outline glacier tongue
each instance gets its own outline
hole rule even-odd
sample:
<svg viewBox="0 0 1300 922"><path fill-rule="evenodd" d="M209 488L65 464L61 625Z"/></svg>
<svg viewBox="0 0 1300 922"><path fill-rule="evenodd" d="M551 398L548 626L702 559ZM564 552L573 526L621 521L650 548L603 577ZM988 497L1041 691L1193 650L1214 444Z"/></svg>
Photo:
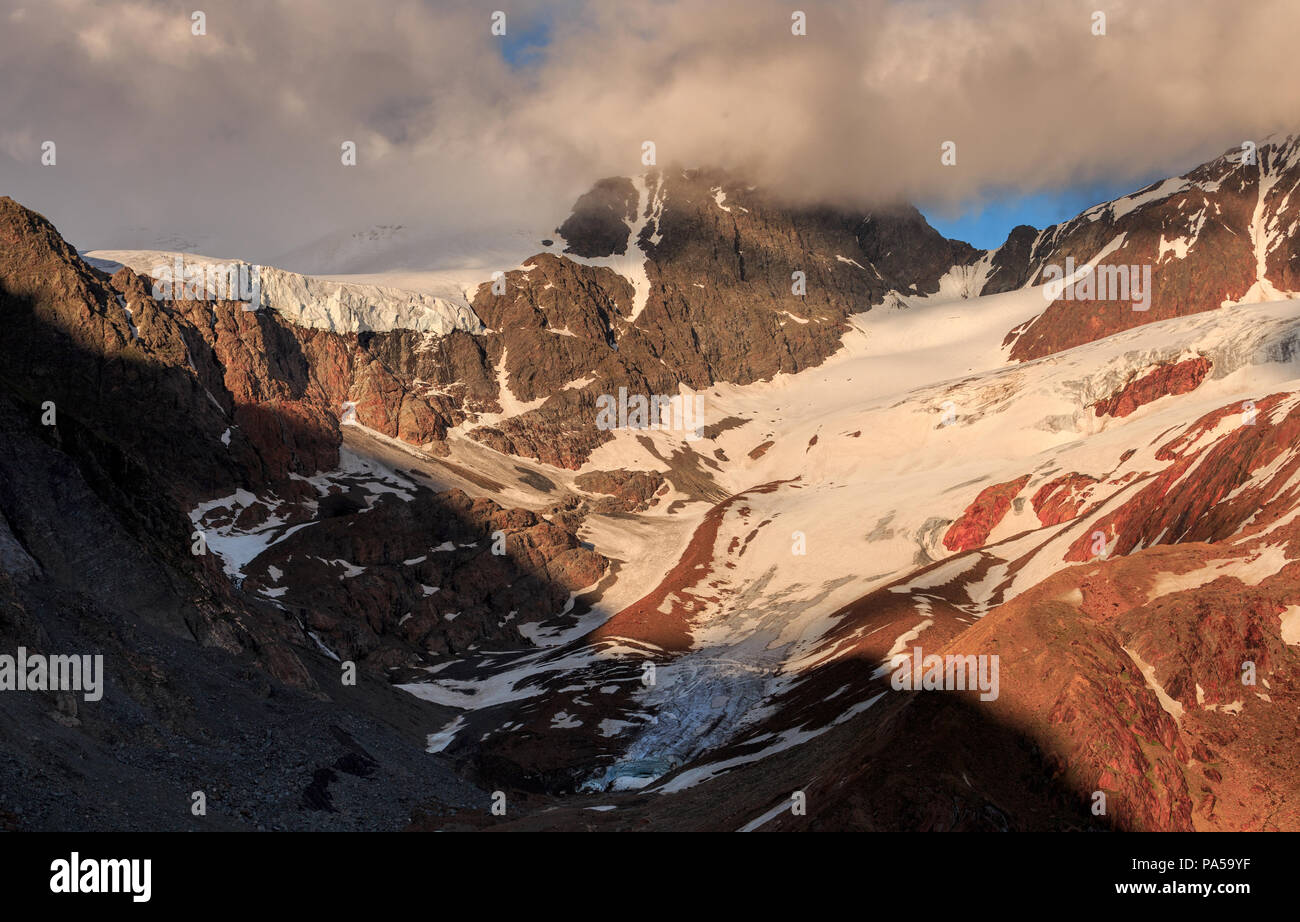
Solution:
<svg viewBox="0 0 1300 922"><path fill-rule="evenodd" d="M481 334L485 327L466 301L381 283L382 276L355 282L305 275L267 266L259 266L261 306L275 310L296 325L345 333L407 329L441 335L458 330ZM223 260L191 254L143 250L123 251L93 251L83 255L94 266L111 272L123 265L150 279L158 266L172 270L178 258L185 267L253 267L241 260Z"/></svg>
<svg viewBox="0 0 1300 922"><path fill-rule="evenodd" d="M264 266L261 273L263 303L300 326L330 329L337 332L384 331L399 329L417 330L442 335L458 330L473 333L483 333L484 326L469 305L421 292L384 285L349 283L302 275Z"/></svg>

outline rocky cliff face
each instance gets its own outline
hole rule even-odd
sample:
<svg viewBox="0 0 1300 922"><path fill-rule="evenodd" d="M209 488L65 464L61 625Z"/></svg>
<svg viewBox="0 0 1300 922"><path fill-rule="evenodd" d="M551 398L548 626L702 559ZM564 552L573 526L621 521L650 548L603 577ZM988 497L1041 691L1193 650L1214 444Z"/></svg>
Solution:
<svg viewBox="0 0 1300 922"><path fill-rule="evenodd" d="M0 515L5 571L0 577L0 634L41 654L90 649L104 652L111 704L89 712L68 694L47 696L64 754L9 762L6 791L31 789L33 771L72 772L68 758L92 765L109 786L158 745L195 749L214 783L232 785L234 801L212 822L219 828L274 821L271 816L314 816L328 826L391 826L403 821L359 791L348 792L349 816L331 820L333 797L307 796L311 760L332 750L327 702L344 694L338 671L319 651L357 662L356 699L334 721L358 727L399 777L394 792L411 810L420 735L439 718L387 684L389 666L414 667L460 644L484 641L524 644L519 625L555 618L571 605L569 592L599 580L607 561L538 514L413 483L386 493L387 470L359 467L341 448L340 417L359 376L377 396L375 415L396 403L392 427L402 434L423 424L402 411L401 391L358 336L290 325L273 311L249 312L241 302L155 301L145 281L126 267L109 276L85 264L43 217L0 198L0 419L5 427ZM299 762L277 763L274 811L246 804L247 771L238 760L258 758L256 745L231 735L238 726L274 735ZM80 795L105 805L76 815L53 799L7 825L132 825L93 784ZM174 790L171 808L160 793L137 803L140 824L186 826L188 793ZM430 563L357 587L337 577L338 570L396 568L423 549ZM32 719L45 726L39 695L0 721L6 739ZM285 729L264 705L274 694L303 723ZM296 593L280 602L270 573L292 576ZM171 790L179 781L163 772L157 790ZM472 790L447 776L442 783L471 797ZM217 701L211 688L239 689Z"/></svg>

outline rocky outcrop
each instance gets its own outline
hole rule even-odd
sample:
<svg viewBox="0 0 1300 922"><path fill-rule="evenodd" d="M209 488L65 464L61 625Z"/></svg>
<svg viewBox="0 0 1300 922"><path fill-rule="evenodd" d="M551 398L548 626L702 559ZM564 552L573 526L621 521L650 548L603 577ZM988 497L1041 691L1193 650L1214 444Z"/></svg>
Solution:
<svg viewBox="0 0 1300 922"><path fill-rule="evenodd" d="M228 491L247 481L251 468L261 465L259 447L240 432L231 432L229 446L222 441L230 426L233 401L220 387L220 370L209 351L190 349L198 339L181 316L147 295L134 275L121 271L110 280L84 264L45 219L7 199L0 199L0 306L5 334L0 340L0 382L34 428L38 426L84 466L89 480L117 505L131 509L134 524L161 539L177 556L188 545L186 523L178 511L213 491Z"/></svg>
<svg viewBox="0 0 1300 922"><path fill-rule="evenodd" d="M965 551L983 546L989 535L1010 509L1012 502L1029 481L1029 474L1013 481L986 487L948 529L943 538L943 544L951 551Z"/></svg>
<svg viewBox="0 0 1300 922"><path fill-rule="evenodd" d="M625 512L641 512L657 503L657 496L666 491L664 476L656 471L617 471L592 471L584 473L575 478L575 485L586 491L606 495L612 498L608 507Z"/></svg>
<svg viewBox="0 0 1300 922"><path fill-rule="evenodd" d="M1129 382L1109 396L1098 401L1094 406L1095 416L1125 417L1141 406L1163 397L1187 393L1197 388L1211 370L1211 361L1202 356L1184 361L1161 364L1153 370Z"/></svg>
<svg viewBox="0 0 1300 922"><path fill-rule="evenodd" d="M628 226L637 219L638 193L631 180L621 177L600 180L593 188L578 199L571 214L557 229L566 242L565 252L584 257L602 257L625 254L628 241Z"/></svg>
<svg viewBox="0 0 1300 922"><path fill-rule="evenodd" d="M1088 502L1093 486L1100 482L1097 477L1071 472L1043 484L1032 496L1031 505L1041 524L1045 526L1055 525L1075 518L1083 509Z"/></svg>
<svg viewBox="0 0 1300 922"><path fill-rule="evenodd" d="M1199 419L1183 433L1157 447L1156 458L1169 464L1162 471L1144 477L1126 499L1095 521L1095 526L1072 543L1064 558L1069 561L1089 561L1098 556L1094 531L1105 535L1106 555L1124 554L1157 543L1225 540L1243 526L1261 527L1287 511L1285 484L1300 468L1300 458L1291 457L1291 447L1300 435L1300 412L1290 405L1274 420L1271 412L1286 399L1281 393L1259 400L1257 408L1244 409L1239 405L1228 405ZM1226 420L1237 424L1220 438L1204 444L1199 438ZM1262 482L1254 476L1262 470L1270 473ZM1196 476L1186 476L1194 468Z"/></svg>
<svg viewBox="0 0 1300 922"><path fill-rule="evenodd" d="M297 617L333 653L381 676L396 667L418 667L425 659L466 652L487 641L497 650L530 646L519 628L553 619L568 603L570 593L597 582L606 570L606 558L580 544L572 532L527 510L505 508L486 498L475 500L458 490L437 493L409 484L373 496L363 493L368 478L334 475L318 497L319 515L278 504L273 514L301 524L250 561L242 570L241 585L246 591L270 598ZM235 516L234 510L217 509L199 522L207 529L223 529ZM252 506L237 512L247 526L272 514Z"/></svg>
<svg viewBox="0 0 1300 922"><path fill-rule="evenodd" d="M869 214L855 229L864 264L870 265L885 278L890 279L890 287L904 293L933 294L939 290L939 279L954 267L970 265L983 256L983 252L961 241L949 240L933 228L913 206L906 205Z"/></svg>
<svg viewBox="0 0 1300 922"><path fill-rule="evenodd" d="M1039 231L1030 225L1018 225L1010 232L1006 241L991 256L989 273L980 294L995 294L1022 288L1031 281L1033 247L1039 236Z"/></svg>

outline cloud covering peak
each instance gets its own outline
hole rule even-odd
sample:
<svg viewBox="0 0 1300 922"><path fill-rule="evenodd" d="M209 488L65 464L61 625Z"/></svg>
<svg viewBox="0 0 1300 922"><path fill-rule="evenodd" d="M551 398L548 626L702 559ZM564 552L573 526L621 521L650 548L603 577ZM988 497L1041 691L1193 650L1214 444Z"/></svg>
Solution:
<svg viewBox="0 0 1300 922"><path fill-rule="evenodd" d="M643 141L654 141L659 165L717 165L740 173L794 200L860 207L902 199L958 204L1001 189L1019 192L1183 170L1244 140L1300 129L1293 62L1283 43L1260 38L1300 34L1300 5L1284 0L1228 5L1207 0L1100 1L978 0L837 3L693 0L622 4L574 1L488 4L379 0L361 6L305 0L205 1L205 35L194 35L189 10L151 0L43 0L0 10L0 190L45 213L80 247L145 247L170 238L211 254L262 260L330 231L395 220L423 222L450 236L498 226L549 230L595 179L640 171ZM340 144L357 145L357 166L341 164ZM56 142L57 165L41 165L44 141ZM956 166L939 162L944 141L956 143ZM506 36L492 35L492 13L506 13ZM806 36L791 32L796 10L806 17ZM1097 8L1105 14L1105 35L1093 34Z"/></svg>

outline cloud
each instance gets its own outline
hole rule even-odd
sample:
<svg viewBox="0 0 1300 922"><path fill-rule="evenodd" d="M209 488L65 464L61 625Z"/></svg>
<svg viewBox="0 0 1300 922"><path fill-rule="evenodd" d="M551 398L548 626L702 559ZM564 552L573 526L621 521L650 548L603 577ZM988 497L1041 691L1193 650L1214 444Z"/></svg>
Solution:
<svg viewBox="0 0 1300 922"><path fill-rule="evenodd" d="M192 36L190 13L172 2L48 0L0 12L0 191L47 213L78 246L144 246L153 235L186 235L206 252L264 260L329 231L395 220L424 222L451 236L497 226L548 229L561 220L573 198L598 177L638 171L643 140L655 140L660 165L718 165L738 171L794 200L860 207L901 198L956 204L1002 189L1023 192L1184 169L1248 138L1300 129L1292 62L1279 36L1300 33L1300 5L1284 0L1227 5L1212 0L861 2L639 2L466 3L374 0L362 6L310 0L194 0L205 12L207 35ZM508 55L489 29L492 11L506 6L508 36L528 35L527 53ZM58 166L40 166L40 142L57 142ZM344 139L358 144L358 166L339 162ZM957 166L940 165L943 141L957 143ZM792 10L806 12L807 36L791 34ZM1093 11L1106 13L1106 35L1093 35Z"/></svg>

